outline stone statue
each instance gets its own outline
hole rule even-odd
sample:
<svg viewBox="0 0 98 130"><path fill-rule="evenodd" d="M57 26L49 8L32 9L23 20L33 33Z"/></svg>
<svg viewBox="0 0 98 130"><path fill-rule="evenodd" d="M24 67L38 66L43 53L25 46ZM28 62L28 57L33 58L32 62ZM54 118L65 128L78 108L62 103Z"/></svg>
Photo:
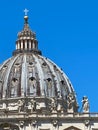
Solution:
<svg viewBox="0 0 98 130"><path fill-rule="evenodd" d="M75 102L74 97L72 93L70 93L67 97L67 105L68 109L72 109L74 105Z"/></svg>
<svg viewBox="0 0 98 130"><path fill-rule="evenodd" d="M35 120L31 122L31 126L34 126L35 127L37 123L37 121Z"/></svg>
<svg viewBox="0 0 98 130"><path fill-rule="evenodd" d="M57 93L57 97L60 98L61 98L61 94L59 90Z"/></svg>
<svg viewBox="0 0 98 130"><path fill-rule="evenodd" d="M55 128L58 124L58 121L56 120L53 120L52 122L54 127L55 125Z"/></svg>
<svg viewBox="0 0 98 130"><path fill-rule="evenodd" d="M18 106L18 112L20 113L21 112L24 105L24 100L18 100L17 104Z"/></svg>
<svg viewBox="0 0 98 130"><path fill-rule="evenodd" d="M30 91L30 95L36 96L36 94L37 88L36 90L37 84L36 79L34 77L30 77L32 78L29 78L29 84L30 88L29 86Z"/></svg>
<svg viewBox="0 0 98 130"><path fill-rule="evenodd" d="M52 82L51 78L47 78L46 82L47 84L48 96L51 97L52 95Z"/></svg>
<svg viewBox="0 0 98 130"><path fill-rule="evenodd" d="M54 112L57 110L57 104L55 99L53 98L51 98L51 111Z"/></svg>
<svg viewBox="0 0 98 130"><path fill-rule="evenodd" d="M87 113L85 112L89 112L89 105L88 98L85 96L84 95L82 102L82 104L83 112Z"/></svg>
<svg viewBox="0 0 98 130"><path fill-rule="evenodd" d="M20 70L19 66L21 65L16 65L14 71L16 73L20 71Z"/></svg>
<svg viewBox="0 0 98 130"><path fill-rule="evenodd" d="M63 112L62 105L59 103L57 103L57 111L59 112Z"/></svg>
<svg viewBox="0 0 98 130"><path fill-rule="evenodd" d="M37 110L36 109L37 104L35 100L36 99L31 99L31 103L30 101L31 105L31 113Z"/></svg>
<svg viewBox="0 0 98 130"><path fill-rule="evenodd" d="M24 123L24 121L19 121L21 129L22 127L23 129Z"/></svg>
<svg viewBox="0 0 98 130"><path fill-rule="evenodd" d="M14 78L13 77L11 84L11 97L17 96L17 91L18 79Z"/></svg>

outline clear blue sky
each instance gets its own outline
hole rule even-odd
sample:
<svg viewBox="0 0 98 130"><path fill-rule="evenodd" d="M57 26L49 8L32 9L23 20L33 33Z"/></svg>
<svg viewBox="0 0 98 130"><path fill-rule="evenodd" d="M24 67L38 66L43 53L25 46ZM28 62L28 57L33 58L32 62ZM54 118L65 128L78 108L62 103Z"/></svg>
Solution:
<svg viewBox="0 0 98 130"><path fill-rule="evenodd" d="M77 95L77 99L81 108L81 100L84 95L88 96L90 102L90 106L91 112L98 112L98 56L98 0L4 0L1 2L0 0L0 63L1 63L8 58L12 56L12 52L15 48L15 41L17 38L17 33L22 30L24 22L23 19L24 14L23 11L25 8L29 9L29 23L32 30L36 32L37 38L39 42L39 47L42 51L44 56L48 57L55 62L58 66L62 68L67 75L71 81L73 85Z"/></svg>

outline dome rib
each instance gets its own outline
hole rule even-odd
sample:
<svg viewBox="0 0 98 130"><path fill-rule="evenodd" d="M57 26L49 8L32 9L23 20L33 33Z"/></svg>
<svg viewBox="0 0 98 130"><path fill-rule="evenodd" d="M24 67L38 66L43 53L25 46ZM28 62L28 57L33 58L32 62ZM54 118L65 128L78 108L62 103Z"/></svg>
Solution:
<svg viewBox="0 0 98 130"><path fill-rule="evenodd" d="M42 96L46 96L44 94L44 74L42 70L41 65L39 62L38 58L34 55L33 56L35 59L37 70L38 68L39 76L40 88L41 94Z"/></svg>
<svg viewBox="0 0 98 130"><path fill-rule="evenodd" d="M8 87L7 83L8 85L8 80L11 69L14 63L18 57L17 55L16 58L15 56L13 61L11 58L11 62L10 62L7 70L6 73L4 80L3 91L3 97L4 99L7 95L6 96L7 92L7 85Z"/></svg>
<svg viewBox="0 0 98 130"><path fill-rule="evenodd" d="M69 83L68 80L69 80L67 76L66 74L65 76L65 74L54 62L49 59L47 60L49 61L54 65L57 67L57 68L62 74L66 80L66 82L68 86L69 91L71 94L72 90L74 90L73 85L72 87L72 83L70 87ZM70 81L70 83L71 83L71 82ZM73 92L74 92L75 91L73 91Z"/></svg>
<svg viewBox="0 0 98 130"><path fill-rule="evenodd" d="M26 54L24 54L23 57L23 61L21 73L21 96L25 96L26 95L27 83L27 72L26 59Z"/></svg>
<svg viewBox="0 0 98 130"><path fill-rule="evenodd" d="M0 71L6 63L12 59L10 57L9 59L3 62L0 66Z"/></svg>
<svg viewBox="0 0 98 130"><path fill-rule="evenodd" d="M52 67L47 59L46 61L46 58L39 56L40 57L45 61L50 69L50 70L53 76L54 74L55 77L54 82L56 82L56 86L57 92L60 91L60 86L58 81L59 81L53 68L53 65ZM55 95L56 96L57 96L56 92ZM54 87L55 87L55 86L54 85Z"/></svg>

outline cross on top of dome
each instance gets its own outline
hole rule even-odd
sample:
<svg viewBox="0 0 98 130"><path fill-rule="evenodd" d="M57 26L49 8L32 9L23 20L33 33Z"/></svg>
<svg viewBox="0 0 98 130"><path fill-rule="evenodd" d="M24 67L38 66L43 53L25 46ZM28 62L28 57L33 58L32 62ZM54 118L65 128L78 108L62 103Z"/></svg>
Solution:
<svg viewBox="0 0 98 130"><path fill-rule="evenodd" d="M25 15L24 17L25 23L26 24L28 24L28 15L27 15L29 11L28 9L27 11L26 7L24 11Z"/></svg>
<svg viewBox="0 0 98 130"><path fill-rule="evenodd" d="M28 15L29 9L28 11L25 7L24 12L26 17L27 13Z"/></svg>

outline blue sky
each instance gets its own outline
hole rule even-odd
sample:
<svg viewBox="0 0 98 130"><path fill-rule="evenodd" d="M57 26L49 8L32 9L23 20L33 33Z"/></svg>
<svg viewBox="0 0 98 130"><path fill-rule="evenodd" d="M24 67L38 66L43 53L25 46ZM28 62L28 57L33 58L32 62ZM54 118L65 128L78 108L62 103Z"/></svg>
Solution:
<svg viewBox="0 0 98 130"><path fill-rule="evenodd" d="M23 11L25 8L29 9L29 23L32 30L36 32L37 38L39 42L39 49L42 50L44 56L48 57L55 62L58 66L62 68L71 81L73 85L77 95L77 99L79 103L81 109L81 100L84 95L88 96L90 103L90 112L98 112L98 97L97 99L98 93L98 1L96 0L20 0L15 1L11 0L3 0L0 4L0 59L0 63L1 63L8 58L12 56L12 51L15 50L15 41L17 38L17 33L22 30L24 22L23 18L24 14Z"/></svg>

